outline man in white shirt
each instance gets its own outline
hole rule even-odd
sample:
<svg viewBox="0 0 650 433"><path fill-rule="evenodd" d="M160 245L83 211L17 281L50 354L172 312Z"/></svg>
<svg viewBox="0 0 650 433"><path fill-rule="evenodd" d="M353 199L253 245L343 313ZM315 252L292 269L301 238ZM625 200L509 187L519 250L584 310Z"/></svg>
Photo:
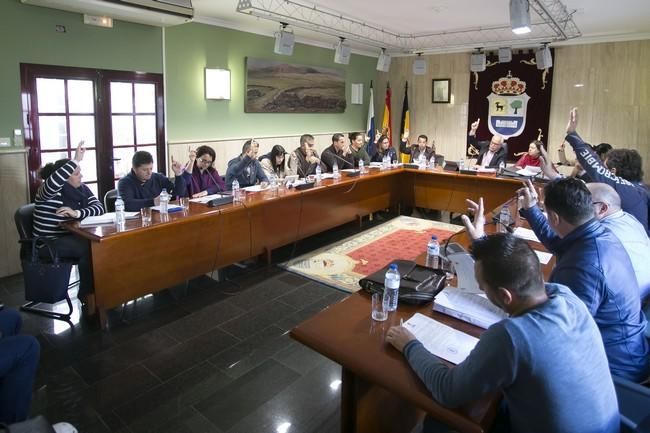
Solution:
<svg viewBox="0 0 650 433"><path fill-rule="evenodd" d="M481 119L478 119L472 123L468 136L468 143L472 149L478 150L477 165L490 168L497 168L502 162L505 163L506 159L506 152L503 146L504 142L504 138L499 135L492 136L490 141L477 141L476 133Z"/></svg>

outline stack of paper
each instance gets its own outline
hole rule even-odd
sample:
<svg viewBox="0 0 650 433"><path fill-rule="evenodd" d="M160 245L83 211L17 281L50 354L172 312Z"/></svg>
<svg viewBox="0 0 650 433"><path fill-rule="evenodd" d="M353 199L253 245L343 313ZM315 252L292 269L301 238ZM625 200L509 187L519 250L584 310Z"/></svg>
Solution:
<svg viewBox="0 0 650 433"><path fill-rule="evenodd" d="M464 361L477 344L478 339L445 325L419 313L417 313L403 324L423 345L429 352L456 365Z"/></svg>
<svg viewBox="0 0 650 433"><path fill-rule="evenodd" d="M513 235L515 236L522 239L536 242L540 243L540 241L535 234L534 231L526 228L520 227L518 227L514 230Z"/></svg>
<svg viewBox="0 0 650 433"><path fill-rule="evenodd" d="M80 226L89 226L107 224L111 224L115 223L115 212L109 212L102 215L96 216L91 216L87 217L80 221ZM125 212L125 218L128 219L137 218L140 212Z"/></svg>
<svg viewBox="0 0 650 433"><path fill-rule="evenodd" d="M467 293L455 288L447 287L436 296L434 302L433 310L451 316L480 327L486 329L493 324L498 322L509 316L506 313L494 305L483 295Z"/></svg>
<svg viewBox="0 0 650 433"><path fill-rule="evenodd" d="M191 202L205 204L212 200L212 199L225 197L224 196L226 195L216 193L218 194L213 194L204 196L199 198L190 199L189 201Z"/></svg>

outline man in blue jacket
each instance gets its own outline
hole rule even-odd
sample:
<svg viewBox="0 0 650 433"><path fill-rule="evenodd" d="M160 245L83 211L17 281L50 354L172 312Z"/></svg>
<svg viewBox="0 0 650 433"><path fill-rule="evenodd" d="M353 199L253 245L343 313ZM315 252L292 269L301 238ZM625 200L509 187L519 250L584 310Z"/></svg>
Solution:
<svg viewBox="0 0 650 433"><path fill-rule="evenodd" d="M605 228L595 217L591 194L583 181L573 178L552 180L544 189L544 204L549 218L544 216L537 204L537 193L529 180L522 189L525 203L521 212L545 247L556 256L556 264L548 281L566 285L584 302L599 327L612 374L637 382L646 379L650 373L649 346L644 334L647 322L641 311L639 288L631 261L624 247L612 232Z"/></svg>
<svg viewBox="0 0 650 433"><path fill-rule="evenodd" d="M636 150L628 149L615 149L607 153L602 161L591 147L583 141L576 131L578 120L577 108L572 108L568 124L566 140L574 150L578 161L592 181L605 183L613 187L620 196L623 210L637 218L647 231L650 236L649 214L650 210L650 196L643 183L642 158Z"/></svg>
<svg viewBox="0 0 650 433"><path fill-rule="evenodd" d="M167 190L171 197L177 196L182 197L187 196L186 185L182 175L183 167L179 162L172 159L172 168L176 176L173 183L165 175L153 172L153 157L149 152L143 151L137 151L132 158L132 171L118 182L118 190L121 197L124 201L126 211L139 211L141 208L159 205L159 196L163 189Z"/></svg>
<svg viewBox="0 0 650 433"><path fill-rule="evenodd" d="M227 167L225 183L228 190L232 189L232 182L237 179L241 188L255 185L258 183L268 184L268 179L262 168L260 163L257 158L257 154L259 149L259 144L252 139L246 141L243 146L241 155L229 161Z"/></svg>

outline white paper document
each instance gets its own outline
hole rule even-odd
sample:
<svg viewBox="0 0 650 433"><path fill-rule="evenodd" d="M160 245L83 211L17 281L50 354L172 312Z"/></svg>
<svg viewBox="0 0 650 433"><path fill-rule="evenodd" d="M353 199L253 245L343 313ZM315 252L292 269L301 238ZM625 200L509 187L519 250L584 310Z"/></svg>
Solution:
<svg viewBox="0 0 650 433"><path fill-rule="evenodd" d="M539 259L541 264L548 264L552 257L551 253L534 250Z"/></svg>
<svg viewBox="0 0 650 433"><path fill-rule="evenodd" d="M537 175L541 172L541 168L540 167L530 166L526 166L525 168L517 170L516 173L522 176L525 176L529 177Z"/></svg>
<svg viewBox="0 0 650 433"><path fill-rule="evenodd" d="M250 192L259 192L267 189L268 187L269 189L269 185L267 185L263 187L260 185L254 185L252 186L251 186L243 188L245 191Z"/></svg>
<svg viewBox="0 0 650 433"><path fill-rule="evenodd" d="M198 198L190 199L189 201L191 202L205 204L214 199L223 197L226 195L220 194L210 194L212 195L208 195Z"/></svg>
<svg viewBox="0 0 650 433"><path fill-rule="evenodd" d="M540 241L535 234L533 230L521 227L517 227L514 231L513 234L517 237L525 240L534 241L540 243Z"/></svg>
<svg viewBox="0 0 650 433"><path fill-rule="evenodd" d="M402 325L416 336L416 338L420 341L429 352L439 357L455 364L458 364L465 360L471 351L476 346L478 339L434 320L419 313L417 313Z"/></svg>
<svg viewBox="0 0 650 433"><path fill-rule="evenodd" d="M458 289L448 287L435 296L433 310L459 319L485 329L507 317L507 314L493 304L484 296L464 292Z"/></svg>
<svg viewBox="0 0 650 433"><path fill-rule="evenodd" d="M115 223L115 212L109 212L102 215L96 216L91 216L87 217L80 221L80 226L89 226L107 224L111 224ZM128 219L137 218L140 212L125 212L125 218Z"/></svg>

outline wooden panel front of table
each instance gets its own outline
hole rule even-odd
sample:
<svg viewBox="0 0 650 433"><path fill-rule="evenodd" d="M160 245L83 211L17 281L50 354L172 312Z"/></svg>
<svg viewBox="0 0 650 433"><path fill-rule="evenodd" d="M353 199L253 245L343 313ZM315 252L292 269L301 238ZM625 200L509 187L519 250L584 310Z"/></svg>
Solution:
<svg viewBox="0 0 650 433"><path fill-rule="evenodd" d="M105 326L106 310L146 294L153 293L224 266L258 255L378 211L398 205L425 207L444 210L464 211L464 198L483 194L496 204L506 201L519 186L519 182L493 177L483 177L397 168L384 171L372 170L367 174L357 177L343 177L338 180L324 180L320 186L304 191L288 190L247 194L243 203L212 208L192 202L188 211L171 213L164 220L154 211L152 226L144 227L139 219L128 220L124 231L118 232L115 226L80 227L78 223L67 223L67 229L91 241L95 303L98 308L101 322Z"/></svg>

